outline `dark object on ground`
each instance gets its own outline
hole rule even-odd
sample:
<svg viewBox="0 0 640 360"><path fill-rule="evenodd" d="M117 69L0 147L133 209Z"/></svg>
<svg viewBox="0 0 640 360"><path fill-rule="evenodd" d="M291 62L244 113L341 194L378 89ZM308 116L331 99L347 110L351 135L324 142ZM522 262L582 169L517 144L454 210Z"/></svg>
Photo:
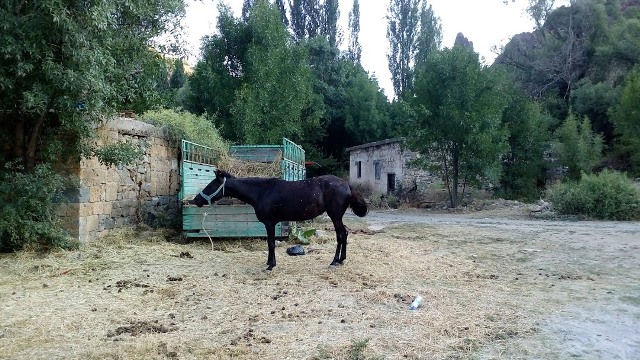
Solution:
<svg viewBox="0 0 640 360"><path fill-rule="evenodd" d="M287 254L293 256L304 255L305 253L305 252L304 248L300 245L294 245L296 246L289 247L287 250Z"/></svg>

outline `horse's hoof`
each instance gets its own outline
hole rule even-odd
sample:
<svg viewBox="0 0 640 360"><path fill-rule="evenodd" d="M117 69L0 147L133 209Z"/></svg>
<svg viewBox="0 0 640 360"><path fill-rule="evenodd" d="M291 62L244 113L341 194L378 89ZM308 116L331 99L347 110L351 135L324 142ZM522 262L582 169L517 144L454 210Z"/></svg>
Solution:
<svg viewBox="0 0 640 360"><path fill-rule="evenodd" d="M271 273L274 267L275 266L268 266L268 268L264 270L266 273Z"/></svg>

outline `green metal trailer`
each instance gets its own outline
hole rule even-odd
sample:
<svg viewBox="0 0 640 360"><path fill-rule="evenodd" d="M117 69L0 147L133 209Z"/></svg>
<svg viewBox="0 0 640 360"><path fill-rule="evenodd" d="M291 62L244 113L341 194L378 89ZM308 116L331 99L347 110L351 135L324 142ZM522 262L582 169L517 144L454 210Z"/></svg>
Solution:
<svg viewBox="0 0 640 360"><path fill-rule="evenodd" d="M257 220L255 213L252 207L235 199L224 199L211 207L205 207L199 208L187 202L192 199L215 177L216 163L213 150L205 146L182 140L181 177L181 189L180 196L183 206L183 236L188 237L215 237L219 238L230 237L266 237L266 231L263 224ZM270 163L281 159L282 178L289 181L300 180L306 178L305 161L305 152L300 146L283 137L282 145L253 145L231 146L230 153L233 157L246 161L252 161ZM281 237L288 236L288 223L279 223L276 228L276 236Z"/></svg>

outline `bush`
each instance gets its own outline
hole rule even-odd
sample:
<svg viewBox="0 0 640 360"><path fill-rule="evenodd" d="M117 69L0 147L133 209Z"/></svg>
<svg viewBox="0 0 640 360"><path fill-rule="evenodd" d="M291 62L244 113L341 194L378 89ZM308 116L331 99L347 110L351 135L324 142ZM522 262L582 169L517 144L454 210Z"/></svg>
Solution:
<svg viewBox="0 0 640 360"><path fill-rule="evenodd" d="M222 138L218 131L210 120L203 116L198 116L186 111L178 111L166 109L146 112L141 118L142 121L161 127L165 128L171 140L175 143L177 147L181 146L180 142L184 139L202 145L210 147L220 156L225 156L228 152L228 145Z"/></svg>
<svg viewBox="0 0 640 360"><path fill-rule="evenodd" d="M70 181L66 178L56 173L47 165L38 165L32 173L24 173L20 167L9 164L0 172L0 251L6 252L19 250L28 245L43 249L59 247L64 248L72 248L77 245L68 237L66 232L61 226L55 211L55 199L60 197L63 191L69 187Z"/></svg>
<svg viewBox="0 0 640 360"><path fill-rule="evenodd" d="M640 219L640 191L630 179L623 174L615 171L605 170L598 175L583 175L579 182L573 181L556 185L548 190L548 197L559 214L574 215L583 215L597 219L610 220L629 220Z"/></svg>

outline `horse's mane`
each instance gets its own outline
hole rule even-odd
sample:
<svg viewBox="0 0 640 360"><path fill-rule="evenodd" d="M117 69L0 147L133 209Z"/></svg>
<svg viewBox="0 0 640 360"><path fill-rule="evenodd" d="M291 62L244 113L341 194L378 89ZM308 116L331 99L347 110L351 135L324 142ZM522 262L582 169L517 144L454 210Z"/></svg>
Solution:
<svg viewBox="0 0 640 360"><path fill-rule="evenodd" d="M220 175L224 177L231 178L235 178L235 176L226 171L221 169L217 169L218 175Z"/></svg>
<svg viewBox="0 0 640 360"><path fill-rule="evenodd" d="M217 170L217 175L220 176L228 178L237 178L237 177L224 170L220 169ZM252 177L245 177L242 179L253 179L262 181L267 180L280 180L282 179L274 177L272 178Z"/></svg>

